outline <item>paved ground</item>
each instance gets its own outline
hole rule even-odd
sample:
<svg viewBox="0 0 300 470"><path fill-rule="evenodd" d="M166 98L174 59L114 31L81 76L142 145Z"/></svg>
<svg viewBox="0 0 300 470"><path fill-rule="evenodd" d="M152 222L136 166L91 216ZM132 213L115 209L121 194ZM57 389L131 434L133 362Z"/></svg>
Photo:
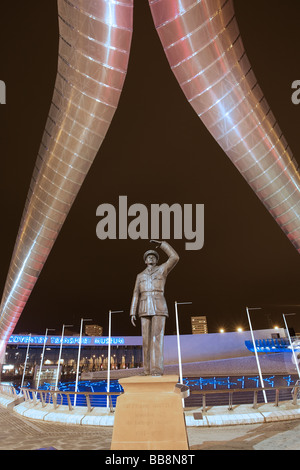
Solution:
<svg viewBox="0 0 300 470"><path fill-rule="evenodd" d="M188 428L189 443L191 450L300 450L300 420L290 422L272 423L256 425L246 425L230 426L218 428L201 428L203 429Z"/></svg>
<svg viewBox="0 0 300 470"><path fill-rule="evenodd" d="M112 427L98 427L71 425L66 425L32 420L25 418L6 408L0 405L0 450L34 450L47 447L53 447L59 450L92 450L109 449L112 435Z"/></svg>
<svg viewBox="0 0 300 470"><path fill-rule="evenodd" d="M35 421L23 417L0 405L0 450L34 450L52 447L58 450L109 450L112 434L112 427L68 425ZM212 428L188 428L190 451L205 450L300 450L300 420L288 422L248 425L241 425Z"/></svg>

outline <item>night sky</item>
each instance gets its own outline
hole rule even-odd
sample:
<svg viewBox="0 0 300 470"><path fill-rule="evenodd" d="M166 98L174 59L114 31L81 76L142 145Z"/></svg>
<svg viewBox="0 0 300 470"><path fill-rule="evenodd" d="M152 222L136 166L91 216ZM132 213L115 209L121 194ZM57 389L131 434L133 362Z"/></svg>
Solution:
<svg viewBox="0 0 300 470"><path fill-rule="evenodd" d="M248 327L245 306L263 308L252 315L253 328L267 328L276 324L283 326L281 313L297 312L297 316L288 318L289 324L300 332L299 254L222 150L216 143L188 103L171 71L154 26L147 0L135 0L133 37L128 72L121 98L111 126L52 250L14 332L44 333L45 328L55 328L59 334L63 324L74 324L74 330L78 332L81 318L89 318L104 327L104 335L108 334L108 309L125 311L113 319L112 333L116 336L140 334L140 323L134 329L129 320L129 311L136 274L144 269L143 252L152 247L146 240L99 240L96 235L96 210L99 204L110 203L118 207L118 196L127 195L129 204L141 203L148 207L154 203L205 204L205 247L198 251L185 251L185 240L169 240L180 256L180 262L168 277L166 294L170 315L165 333L175 333L174 301L192 301L193 305L180 307L180 331L185 334L191 333L190 316L206 314L209 332L217 332L220 326L231 332L238 326ZM56 0L18 0L14 2L0 2L0 79L6 82L8 104L0 106L0 146L1 156L0 189L1 230L0 237L0 290L3 290L25 201L51 101L57 66L58 28ZM298 162L300 158L299 126L300 108L292 103L292 82L300 78L298 46L300 3L293 0L235 0L236 14L245 48L259 83Z"/></svg>

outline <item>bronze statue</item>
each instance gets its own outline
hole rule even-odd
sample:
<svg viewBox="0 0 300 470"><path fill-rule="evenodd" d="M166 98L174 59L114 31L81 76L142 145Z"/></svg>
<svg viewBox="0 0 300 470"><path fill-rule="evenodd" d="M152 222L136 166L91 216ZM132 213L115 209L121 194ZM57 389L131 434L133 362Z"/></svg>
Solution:
<svg viewBox="0 0 300 470"><path fill-rule="evenodd" d="M140 317L143 341L143 350L144 374L158 376L163 375L163 352L165 323L168 313L167 304L164 295L164 288L167 276L174 267L178 261L179 257L175 250L165 241L150 240L150 242L157 244L156 248L160 247L168 256L168 260L161 265L157 265L159 258L157 251L149 250L144 254L144 261L147 266L145 270L137 275L130 311L132 325L136 327L136 313Z"/></svg>

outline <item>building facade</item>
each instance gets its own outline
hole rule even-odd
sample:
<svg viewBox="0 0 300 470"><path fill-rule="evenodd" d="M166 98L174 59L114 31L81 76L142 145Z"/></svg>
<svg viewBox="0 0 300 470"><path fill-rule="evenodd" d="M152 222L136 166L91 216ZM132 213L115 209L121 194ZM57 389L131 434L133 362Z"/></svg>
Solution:
<svg viewBox="0 0 300 470"><path fill-rule="evenodd" d="M191 363L239 357L252 356L253 352L248 349L247 342L251 341L251 335L250 331L222 333L182 335L180 337L182 363ZM26 355L28 350L28 358L26 368L26 377L33 376L35 368L40 365L45 336L36 335L12 335L9 340L5 355L5 363L2 367L2 381L11 380L12 377L21 377L23 373ZM129 336L125 337L111 337L111 369L143 368L142 341L142 336ZM102 337L82 336L80 363L80 372L95 372L108 369L108 337ZM64 336L61 359L62 379L75 377L78 358L79 342L79 336ZM45 345L45 351L43 365L56 366L58 362L61 336L48 336ZM178 344L176 335L166 335L164 343L164 362L165 366L178 364ZM265 330L255 330L255 340L271 338L275 334L281 338L286 338L285 329L269 329Z"/></svg>

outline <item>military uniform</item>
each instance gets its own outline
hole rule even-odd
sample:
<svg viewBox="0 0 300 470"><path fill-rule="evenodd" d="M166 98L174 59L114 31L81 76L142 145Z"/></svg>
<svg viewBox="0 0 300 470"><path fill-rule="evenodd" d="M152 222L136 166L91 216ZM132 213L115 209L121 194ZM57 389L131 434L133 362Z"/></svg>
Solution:
<svg viewBox="0 0 300 470"><path fill-rule="evenodd" d="M143 341L143 348L144 370L145 374L163 375L163 343L166 317L168 317L168 310L166 301L164 295L164 290L167 276L179 260L177 252L165 241L161 243L160 247L169 257L167 261L161 265L153 267L149 266L137 276L130 311L130 316L140 316L141 322Z"/></svg>

